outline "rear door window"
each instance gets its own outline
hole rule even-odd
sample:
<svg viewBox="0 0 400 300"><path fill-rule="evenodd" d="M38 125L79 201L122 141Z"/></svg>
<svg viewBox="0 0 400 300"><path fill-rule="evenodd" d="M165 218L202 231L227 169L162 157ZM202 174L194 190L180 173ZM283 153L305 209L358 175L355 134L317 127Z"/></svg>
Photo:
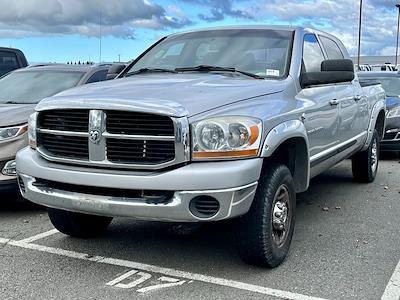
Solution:
<svg viewBox="0 0 400 300"><path fill-rule="evenodd" d="M344 57L342 52L336 42L329 38L322 36L320 36L320 39L324 48L329 59L343 59Z"/></svg>

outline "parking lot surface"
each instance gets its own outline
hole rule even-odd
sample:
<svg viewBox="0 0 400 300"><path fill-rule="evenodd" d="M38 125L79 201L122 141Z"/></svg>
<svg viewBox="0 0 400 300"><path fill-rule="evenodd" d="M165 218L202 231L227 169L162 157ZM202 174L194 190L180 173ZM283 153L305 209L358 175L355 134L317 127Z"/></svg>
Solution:
<svg viewBox="0 0 400 300"><path fill-rule="evenodd" d="M11 195L2 195L2 206L0 212L0 299L117 299L300 299L400 299L400 184L400 166L398 156L387 156L381 161L378 177L373 184L360 184L353 182L349 160L314 179L308 192L298 195L296 227L290 253L284 264L273 270L258 268L244 264L236 253L232 222L222 222L217 224L187 225L135 221L130 219L114 219L107 233L95 239L83 240L68 237L54 230L44 209L28 206L15 205Z"/></svg>

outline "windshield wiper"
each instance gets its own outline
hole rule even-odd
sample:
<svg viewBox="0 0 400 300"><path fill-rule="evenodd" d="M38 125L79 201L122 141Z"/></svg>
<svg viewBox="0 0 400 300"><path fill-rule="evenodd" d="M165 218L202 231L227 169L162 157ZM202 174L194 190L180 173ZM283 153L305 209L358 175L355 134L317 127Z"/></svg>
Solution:
<svg viewBox="0 0 400 300"><path fill-rule="evenodd" d="M251 73L244 71L238 70L232 67L223 67L207 65L198 65L200 66L190 67L180 68L176 68L175 71L180 72L189 72L193 71L204 72L218 71L239 73L256 79L264 79L264 77Z"/></svg>
<svg viewBox="0 0 400 300"><path fill-rule="evenodd" d="M135 75L143 73L160 72L173 73L177 73L177 71L171 69L159 68L142 68L140 69L135 71L129 72L125 75L126 77L129 76Z"/></svg>
<svg viewBox="0 0 400 300"><path fill-rule="evenodd" d="M4 104L21 104L16 101L13 101L12 100L4 102Z"/></svg>

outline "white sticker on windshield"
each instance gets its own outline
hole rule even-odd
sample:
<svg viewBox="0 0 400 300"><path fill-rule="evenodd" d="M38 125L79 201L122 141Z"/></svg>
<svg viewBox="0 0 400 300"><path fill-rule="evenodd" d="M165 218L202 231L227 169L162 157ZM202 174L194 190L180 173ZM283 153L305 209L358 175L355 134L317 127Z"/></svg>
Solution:
<svg viewBox="0 0 400 300"><path fill-rule="evenodd" d="M280 72L279 70L271 69L266 69L266 76L271 76L278 77L280 76Z"/></svg>

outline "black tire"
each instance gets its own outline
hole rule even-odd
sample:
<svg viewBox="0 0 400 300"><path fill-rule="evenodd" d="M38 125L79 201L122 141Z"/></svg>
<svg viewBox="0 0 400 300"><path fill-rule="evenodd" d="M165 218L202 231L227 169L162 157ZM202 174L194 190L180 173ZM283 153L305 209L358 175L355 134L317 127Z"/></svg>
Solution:
<svg viewBox="0 0 400 300"><path fill-rule="evenodd" d="M48 208L48 214L51 222L56 229L65 234L73 237L82 238L87 238L95 236L100 234L104 232L112 221L112 217L107 217L91 215L84 214L61 210L58 209Z"/></svg>
<svg viewBox="0 0 400 300"><path fill-rule="evenodd" d="M370 144L367 150L357 153L352 157L352 171L355 181L363 183L370 183L374 181L376 177L378 169L379 162L380 148L380 138L377 130L375 130Z"/></svg>
<svg viewBox="0 0 400 300"><path fill-rule="evenodd" d="M291 242L294 228L296 201L296 194L293 179L290 171L286 166L279 164L272 163L263 170L260 178L259 183L251 208L247 214L237 219L236 227L237 245L239 254L243 261L253 265L272 268L277 266L283 262L287 255ZM283 190L287 197L285 225L285 232L277 230L273 222L276 219L273 215L277 208L277 197ZM281 240L279 243L279 233L282 233Z"/></svg>

